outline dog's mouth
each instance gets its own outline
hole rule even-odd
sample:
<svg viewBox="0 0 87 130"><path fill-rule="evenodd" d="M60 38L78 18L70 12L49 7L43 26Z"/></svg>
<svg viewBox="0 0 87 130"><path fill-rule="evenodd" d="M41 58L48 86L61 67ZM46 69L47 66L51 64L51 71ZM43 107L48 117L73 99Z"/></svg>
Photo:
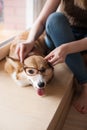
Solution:
<svg viewBox="0 0 87 130"><path fill-rule="evenodd" d="M43 96L45 93L45 88L39 88L37 89L37 93L39 96Z"/></svg>
<svg viewBox="0 0 87 130"><path fill-rule="evenodd" d="M47 85L43 82L39 82L35 88L36 88L36 91L39 96L41 96L45 95L45 87ZM34 86L34 85L33 84L33 86Z"/></svg>

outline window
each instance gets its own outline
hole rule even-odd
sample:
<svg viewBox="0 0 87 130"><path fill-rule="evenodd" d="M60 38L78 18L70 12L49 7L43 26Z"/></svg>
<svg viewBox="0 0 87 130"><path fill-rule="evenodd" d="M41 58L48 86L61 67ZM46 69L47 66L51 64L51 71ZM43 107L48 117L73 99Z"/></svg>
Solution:
<svg viewBox="0 0 87 130"><path fill-rule="evenodd" d="M32 25L42 8L42 7L46 0L0 0L0 60L4 58L7 54L8 53L10 44L8 44L15 36L16 35L22 31L24 31L32 26Z"/></svg>
<svg viewBox="0 0 87 130"><path fill-rule="evenodd" d="M0 0L0 41L2 41L4 37L4 41L5 40L10 36L15 34L15 32L18 32L23 31L31 27L33 23L38 15L43 5L46 0Z"/></svg>
<svg viewBox="0 0 87 130"><path fill-rule="evenodd" d="M0 0L0 22L4 21L3 20L3 2L4 1Z"/></svg>

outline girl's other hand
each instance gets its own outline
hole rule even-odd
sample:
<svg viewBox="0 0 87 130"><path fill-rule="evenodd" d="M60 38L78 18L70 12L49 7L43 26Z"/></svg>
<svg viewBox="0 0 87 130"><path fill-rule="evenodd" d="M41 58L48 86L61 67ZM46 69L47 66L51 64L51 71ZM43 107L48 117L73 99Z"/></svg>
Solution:
<svg viewBox="0 0 87 130"><path fill-rule="evenodd" d="M68 53L67 50L66 44L64 44L56 48L48 54L45 58L45 60L46 60L52 64L53 66L57 64L57 63L61 63L65 62L66 57Z"/></svg>

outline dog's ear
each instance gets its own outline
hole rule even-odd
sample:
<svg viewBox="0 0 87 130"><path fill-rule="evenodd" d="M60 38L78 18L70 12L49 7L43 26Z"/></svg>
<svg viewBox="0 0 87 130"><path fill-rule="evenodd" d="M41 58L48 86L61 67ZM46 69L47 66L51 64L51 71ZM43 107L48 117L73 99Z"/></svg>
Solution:
<svg viewBox="0 0 87 130"><path fill-rule="evenodd" d="M10 65L10 59L6 57L6 61L4 66L4 70L8 73L10 74L14 71L14 67L13 67L11 63Z"/></svg>
<svg viewBox="0 0 87 130"><path fill-rule="evenodd" d="M18 59L18 57L16 53L15 54L15 50L17 45L17 41L15 42L14 40L11 44L10 49L9 56L14 58Z"/></svg>
<svg viewBox="0 0 87 130"><path fill-rule="evenodd" d="M12 65L12 68L16 70L21 70L19 69L23 67L23 64L19 62L19 61L14 59L10 57L6 57L6 61L11 67Z"/></svg>

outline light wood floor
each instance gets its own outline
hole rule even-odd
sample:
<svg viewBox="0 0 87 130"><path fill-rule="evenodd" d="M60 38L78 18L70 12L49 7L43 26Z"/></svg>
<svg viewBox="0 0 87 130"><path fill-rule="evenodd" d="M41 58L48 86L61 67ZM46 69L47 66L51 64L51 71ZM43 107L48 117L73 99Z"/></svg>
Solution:
<svg viewBox="0 0 87 130"><path fill-rule="evenodd" d="M48 84L48 87L46 87L46 95L42 97L38 96L36 92L33 87L30 86L26 87L20 87L15 84L11 78L4 70L4 66L5 60L4 60L0 62L0 130L55 130L55 129L58 124L58 126L56 130L61 130L61 126L63 126L63 123L65 119L64 117L67 113L66 109L67 109L71 100L72 94L72 89L73 75L70 70L69 70L65 64L58 64L54 70L54 77L52 81ZM65 73L66 75L66 76L64 75Z"/></svg>
<svg viewBox="0 0 87 130"><path fill-rule="evenodd" d="M72 106L74 105L71 105L70 109L65 122L64 126L62 130L87 130L87 114L81 114L75 110L76 109Z"/></svg>

